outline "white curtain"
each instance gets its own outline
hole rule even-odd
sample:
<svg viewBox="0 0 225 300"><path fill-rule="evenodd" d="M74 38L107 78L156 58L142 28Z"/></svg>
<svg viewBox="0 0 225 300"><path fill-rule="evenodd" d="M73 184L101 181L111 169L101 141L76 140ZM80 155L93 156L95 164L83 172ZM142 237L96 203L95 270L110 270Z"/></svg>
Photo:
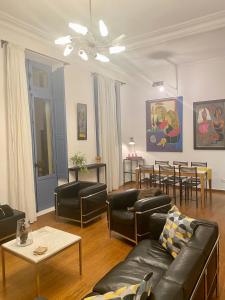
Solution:
<svg viewBox="0 0 225 300"><path fill-rule="evenodd" d="M120 155L121 147L119 139L120 139L120 130L117 117L118 113L118 104L116 92L115 81L109 78L104 77L98 74L95 74L94 81L95 95L96 123L97 128L96 132L97 136L97 149L98 155L102 156L102 161L106 163L107 167L107 183L108 191L117 190L120 184Z"/></svg>
<svg viewBox="0 0 225 300"><path fill-rule="evenodd" d="M7 101L6 105L7 109L7 118L8 164L8 186L9 204L14 208L26 212L26 218L32 222L36 221L35 187L34 189L33 159L32 158L32 143L30 119L29 109L28 90L26 77L25 60L25 56L24 49L18 47L12 44L8 43L6 47L6 91Z"/></svg>

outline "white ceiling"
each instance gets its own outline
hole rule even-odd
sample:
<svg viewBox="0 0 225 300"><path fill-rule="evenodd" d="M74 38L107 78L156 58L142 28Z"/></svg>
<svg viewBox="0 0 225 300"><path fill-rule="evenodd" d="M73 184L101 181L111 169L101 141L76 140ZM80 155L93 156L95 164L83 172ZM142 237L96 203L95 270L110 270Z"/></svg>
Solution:
<svg viewBox="0 0 225 300"><path fill-rule="evenodd" d="M168 61L178 64L225 55L225 0L92 0L94 23L100 18L104 19L110 30L111 37L114 38L122 33L126 34L126 38L125 43L128 51L124 54L113 58L112 62L120 66L129 72L132 68L134 71L139 72L148 77L153 78L151 70L155 68L168 64ZM39 34L53 41L57 37L69 33L68 26L68 21L76 21L87 25L89 21L89 0L41 0L37 1L27 0L0 0L0 11L13 17L19 21L30 25L34 32Z"/></svg>

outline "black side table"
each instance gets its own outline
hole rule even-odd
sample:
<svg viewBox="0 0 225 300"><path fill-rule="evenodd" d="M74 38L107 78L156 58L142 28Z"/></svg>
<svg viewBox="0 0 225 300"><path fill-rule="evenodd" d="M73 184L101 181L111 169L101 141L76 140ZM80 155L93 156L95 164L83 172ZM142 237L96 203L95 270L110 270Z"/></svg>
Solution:
<svg viewBox="0 0 225 300"><path fill-rule="evenodd" d="M124 159L123 160L123 183L125 184L127 182L132 182L133 180L133 175L135 175L136 174L135 169L140 165L144 165L144 158L140 157L135 157L136 156L132 157L128 157ZM126 181L126 174L129 174L130 176L130 181ZM129 169L127 171L126 165L127 167L127 164Z"/></svg>
<svg viewBox="0 0 225 300"><path fill-rule="evenodd" d="M99 182L100 178L99 179L100 172L100 168L104 168L105 170L105 182L107 185L107 179L106 164L104 163L94 163L92 164L87 164L86 167L88 170L92 169L96 169L97 182ZM79 179L79 175L80 167L75 166L73 167L68 168L68 183L69 181L69 174L71 171L75 173L75 180L78 181Z"/></svg>

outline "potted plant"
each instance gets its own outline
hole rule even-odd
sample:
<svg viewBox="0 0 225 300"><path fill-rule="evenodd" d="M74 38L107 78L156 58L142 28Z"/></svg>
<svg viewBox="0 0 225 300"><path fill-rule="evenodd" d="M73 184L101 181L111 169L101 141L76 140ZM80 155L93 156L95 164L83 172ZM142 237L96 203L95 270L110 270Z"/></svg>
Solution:
<svg viewBox="0 0 225 300"><path fill-rule="evenodd" d="M75 156L72 156L70 160L72 161L73 165L74 165L80 168L80 171L83 172L87 171L86 163L86 159L85 154L81 153L82 152L78 152L73 155Z"/></svg>

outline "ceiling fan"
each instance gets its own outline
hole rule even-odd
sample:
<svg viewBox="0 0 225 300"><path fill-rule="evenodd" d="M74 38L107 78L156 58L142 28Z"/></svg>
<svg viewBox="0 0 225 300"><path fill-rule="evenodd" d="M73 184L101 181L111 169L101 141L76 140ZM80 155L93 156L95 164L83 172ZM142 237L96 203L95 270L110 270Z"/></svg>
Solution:
<svg viewBox="0 0 225 300"><path fill-rule="evenodd" d="M60 37L55 40L55 45L64 45L64 56L70 55L73 50L77 50L77 53L82 60L87 61L90 57L102 62L109 62L110 60L107 54L111 55L120 53L125 51L126 47L121 44L125 36L126 35L122 34L112 41L108 38L109 34L108 28L103 20L99 20L98 24L98 28L99 34L94 34L93 30L92 9L92 0L89 0L90 26L90 28L80 24L71 22L67 26L76 34L72 35L68 35Z"/></svg>

